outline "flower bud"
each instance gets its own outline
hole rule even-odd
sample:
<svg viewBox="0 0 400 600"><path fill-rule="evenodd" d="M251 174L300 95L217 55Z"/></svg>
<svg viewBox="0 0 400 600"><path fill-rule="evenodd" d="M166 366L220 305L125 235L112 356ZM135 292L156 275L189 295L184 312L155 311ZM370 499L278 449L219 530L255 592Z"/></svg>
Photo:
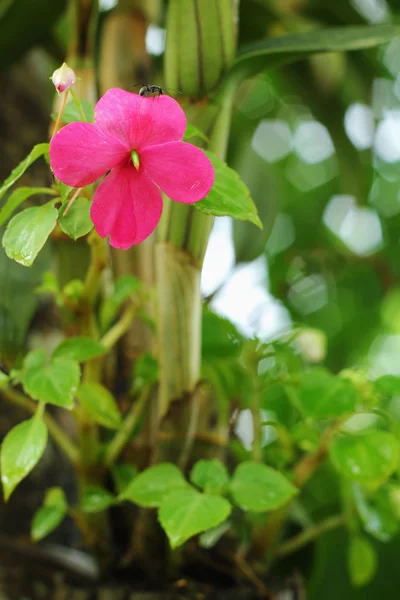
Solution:
<svg viewBox="0 0 400 600"><path fill-rule="evenodd" d="M51 78L54 85L58 93L60 94L64 92L70 88L76 81L76 76L73 70L64 62L59 69L55 70Z"/></svg>

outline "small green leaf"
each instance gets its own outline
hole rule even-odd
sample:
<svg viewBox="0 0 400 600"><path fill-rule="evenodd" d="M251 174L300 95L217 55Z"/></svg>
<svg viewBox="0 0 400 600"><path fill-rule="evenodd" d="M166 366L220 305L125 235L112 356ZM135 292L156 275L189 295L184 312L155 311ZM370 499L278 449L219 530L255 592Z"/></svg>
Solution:
<svg viewBox="0 0 400 600"><path fill-rule="evenodd" d="M188 486L180 470L174 465L170 463L162 463L151 467L140 473L124 491L120 496L120 499L128 500L144 507L156 507L160 506L170 492L178 489L181 491Z"/></svg>
<svg viewBox="0 0 400 600"><path fill-rule="evenodd" d="M53 195L54 197L55 193L54 190L47 188L20 187L11 193L3 206L0 210L0 226L4 224L8 219L23 202L31 196L40 194Z"/></svg>
<svg viewBox="0 0 400 600"><path fill-rule="evenodd" d="M343 434L333 438L330 445L330 457L337 470L344 476L359 482L363 483L383 481L389 477L397 468L399 460L399 445L397 439L392 433L383 431L373 430L362 434L356 435Z"/></svg>
<svg viewBox="0 0 400 600"><path fill-rule="evenodd" d="M33 366L28 367L23 375L23 384L25 392L34 399L66 408L71 409L74 403L74 395L78 387L80 376L80 369L78 363L72 360L60 358L54 358L49 365Z"/></svg>
<svg viewBox="0 0 400 600"><path fill-rule="evenodd" d="M42 539L52 532L62 521L65 517L68 510L68 505L63 490L57 487L49 489L46 493L44 504L34 515L31 527L31 536L34 542Z"/></svg>
<svg viewBox="0 0 400 600"><path fill-rule="evenodd" d="M5 501L7 501L15 488L30 472L38 462L44 452L47 442L47 428L38 412L34 417L17 425L10 430L4 439L2 444L0 453L1 475Z"/></svg>
<svg viewBox="0 0 400 600"><path fill-rule="evenodd" d="M29 155L13 170L9 176L0 187L0 197L1 199L6 192L23 174L29 166L41 156L48 153L49 147L48 143L36 144Z"/></svg>
<svg viewBox="0 0 400 600"><path fill-rule="evenodd" d="M47 361L47 355L46 351L42 348L38 348L31 351L24 357L23 364L24 369L26 370L30 368L37 368L41 367L45 365Z"/></svg>
<svg viewBox="0 0 400 600"><path fill-rule="evenodd" d="M201 534L199 538L199 547L207 549L212 548L223 536L231 527L231 524L229 520L226 520L221 523L215 527L209 529Z"/></svg>
<svg viewBox="0 0 400 600"><path fill-rule="evenodd" d="M77 396L80 403L91 418L96 422L105 427L112 429L117 429L121 424L121 414L113 395L102 385L98 383L86 382L80 385L77 391Z"/></svg>
<svg viewBox="0 0 400 600"><path fill-rule="evenodd" d="M383 395L391 397L391 396L400 395L400 377L392 375L386 375L379 378L373 382L378 392Z"/></svg>
<svg viewBox="0 0 400 600"><path fill-rule="evenodd" d="M106 349L98 341L82 336L76 336L64 340L58 345L53 354L53 358L61 358L74 360L78 362L83 362L95 358L104 354Z"/></svg>
<svg viewBox="0 0 400 600"><path fill-rule="evenodd" d="M85 100L79 102L79 106L75 101L71 100L66 105L62 115L62 121L67 124L74 122L81 122L81 121L93 123L94 121L94 107L89 101ZM84 119L82 118L81 109L83 113Z"/></svg>
<svg viewBox="0 0 400 600"><path fill-rule="evenodd" d="M106 490L98 486L88 486L83 489L81 502L79 508L85 513L97 513L106 510L115 503L115 497Z"/></svg>
<svg viewBox="0 0 400 600"><path fill-rule="evenodd" d="M237 357L241 351L243 343L243 339L233 324L228 319L218 316L206 307L203 312L202 325L202 355L203 359L213 361L216 359Z"/></svg>
<svg viewBox="0 0 400 600"><path fill-rule="evenodd" d="M133 391L137 393L144 389L146 387L157 381L159 374L159 366L157 360L149 353L144 353L136 361L134 369L134 374Z"/></svg>
<svg viewBox="0 0 400 600"><path fill-rule="evenodd" d="M56 225L57 215L57 211L53 205L53 201L42 206L29 208L22 211L12 218L8 225L3 238L3 245L8 257L25 266L32 266L35 259L47 240Z"/></svg>
<svg viewBox="0 0 400 600"><path fill-rule="evenodd" d="M261 512L275 510L289 501L289 500L299 492L284 476L277 471L265 465L247 460L238 466L231 482L231 491L236 504L246 511Z"/></svg>
<svg viewBox="0 0 400 600"><path fill-rule="evenodd" d="M381 488L377 491L368 499L366 493L359 484L352 484L354 501L365 531L380 541L387 542L396 534L399 528L399 522L393 511L393 507L390 495L390 489Z"/></svg>
<svg viewBox="0 0 400 600"><path fill-rule="evenodd" d="M119 309L124 302L140 290L140 281L132 275L127 274L119 277L115 283L113 293L104 300L101 306L100 313L100 319L102 330L106 330L112 323Z"/></svg>
<svg viewBox="0 0 400 600"><path fill-rule="evenodd" d="M348 379L342 379L334 376L328 372L318 369L307 372L302 376L300 388L298 391L298 401L305 416L317 419L324 419L337 418L347 413L351 413L360 401L359 393Z"/></svg>
<svg viewBox="0 0 400 600"><path fill-rule="evenodd" d="M170 493L161 504L158 513L159 522L167 535L172 548L176 548L195 535L215 527L226 520L231 511L231 505L226 499L216 496L203 494L188 486L184 489L176 490Z"/></svg>
<svg viewBox="0 0 400 600"><path fill-rule="evenodd" d="M196 137L208 143L208 139L206 135L200 130L194 126L190 124L187 124L187 125L184 137L184 141L188 141L188 140Z"/></svg>
<svg viewBox="0 0 400 600"><path fill-rule="evenodd" d="M359 587L364 586L372 580L376 572L378 559L375 549L366 537L357 535L351 538L348 553L348 566L351 580L354 586Z"/></svg>
<svg viewBox="0 0 400 600"><path fill-rule="evenodd" d="M116 464L112 469L112 475L114 482L115 487L119 495L123 493L128 486L133 480L137 475L137 468L133 465L129 463Z"/></svg>
<svg viewBox="0 0 400 600"><path fill-rule="evenodd" d="M75 240L89 233L93 227L93 223L90 216L90 201L83 197L79 197L74 202L64 217L64 213L67 207L64 204L59 210L59 224L63 232L73 239Z"/></svg>
<svg viewBox="0 0 400 600"><path fill-rule="evenodd" d="M226 490L229 484L229 476L225 466L219 461L215 459L209 460L199 460L194 466L190 474L190 478L193 483L207 493L221 494Z"/></svg>
<svg viewBox="0 0 400 600"><path fill-rule="evenodd" d="M257 210L247 187L234 170L228 167L225 163L210 152L205 152L213 164L215 172L215 180L212 189L204 199L194 204L197 209L203 213L218 216L229 216L235 219L250 221L262 229L262 224L257 214Z"/></svg>

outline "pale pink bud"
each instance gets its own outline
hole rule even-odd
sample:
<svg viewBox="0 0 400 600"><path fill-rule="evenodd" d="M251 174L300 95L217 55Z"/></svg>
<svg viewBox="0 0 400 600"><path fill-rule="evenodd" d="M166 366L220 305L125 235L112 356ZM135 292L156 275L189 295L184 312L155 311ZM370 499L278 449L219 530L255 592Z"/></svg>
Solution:
<svg viewBox="0 0 400 600"><path fill-rule="evenodd" d="M70 88L76 81L76 76L73 70L64 62L59 69L55 70L51 78L54 85L58 93L62 93Z"/></svg>

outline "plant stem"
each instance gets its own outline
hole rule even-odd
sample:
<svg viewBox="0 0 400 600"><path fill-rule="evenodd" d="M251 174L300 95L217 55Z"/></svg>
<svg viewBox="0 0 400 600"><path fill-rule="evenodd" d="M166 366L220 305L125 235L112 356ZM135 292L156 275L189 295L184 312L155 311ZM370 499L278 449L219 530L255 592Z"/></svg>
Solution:
<svg viewBox="0 0 400 600"><path fill-rule="evenodd" d="M314 540L322 534L328 531L344 526L346 523L346 517L343 515L336 515L326 519L315 525L308 528L302 532L279 545L276 551L276 556L281 557L286 556L298 550Z"/></svg>
<svg viewBox="0 0 400 600"><path fill-rule="evenodd" d="M72 98L73 98L74 102L77 107L82 121L84 122L88 121L87 120L83 111L81 103L75 91L74 91L72 87L70 90Z"/></svg>
<svg viewBox="0 0 400 600"><path fill-rule="evenodd" d="M116 343L129 329L136 314L136 306L132 305L127 307L119 321L101 338L100 342L106 349L111 349Z"/></svg>
<svg viewBox="0 0 400 600"><path fill-rule="evenodd" d="M256 370L254 374L254 385L253 400L251 408L252 413L253 429L252 457L254 461L261 462L262 458L262 424L260 404L260 384L259 377L257 371L257 365Z"/></svg>
<svg viewBox="0 0 400 600"><path fill-rule="evenodd" d="M82 189L83 188L78 188L73 195L69 201L67 206L63 214L63 217L65 217L75 201Z"/></svg>
<svg viewBox="0 0 400 600"><path fill-rule="evenodd" d="M137 401L133 403L124 421L113 439L109 445L105 454L104 463L109 468L113 465L129 439L146 404L151 391L151 386L145 387Z"/></svg>
<svg viewBox="0 0 400 600"><path fill-rule="evenodd" d="M93 230L89 237L88 241L91 247L91 261L87 275L84 283L84 287L82 296L82 300L90 305L94 304L101 284L102 273L107 263L107 254L104 240L98 236L94 230Z"/></svg>
<svg viewBox="0 0 400 600"><path fill-rule="evenodd" d="M61 120L62 115L65 107L68 95L68 90L66 90L63 94L63 98L62 102L56 121L53 131L51 141L56 133L57 133Z"/></svg>
<svg viewBox="0 0 400 600"><path fill-rule="evenodd" d="M52 416L45 412L43 419L54 441L73 465L79 465L79 452L77 447L65 433ZM19 392L8 386L2 388L0 392L7 401L11 403L22 407L31 413L36 414L38 404Z"/></svg>

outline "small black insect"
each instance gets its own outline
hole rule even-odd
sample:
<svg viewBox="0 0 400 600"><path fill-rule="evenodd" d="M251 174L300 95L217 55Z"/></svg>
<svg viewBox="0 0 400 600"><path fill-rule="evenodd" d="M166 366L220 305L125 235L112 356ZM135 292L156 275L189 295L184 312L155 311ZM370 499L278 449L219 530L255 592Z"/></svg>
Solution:
<svg viewBox="0 0 400 600"><path fill-rule="evenodd" d="M156 85L152 85L144 84L142 81L142 86L139 91L139 95L141 96L148 97L155 97L166 94L166 90L172 89L170 91L174 91L181 95L181 91L175 90L171 88L163 88L160 86Z"/></svg>

